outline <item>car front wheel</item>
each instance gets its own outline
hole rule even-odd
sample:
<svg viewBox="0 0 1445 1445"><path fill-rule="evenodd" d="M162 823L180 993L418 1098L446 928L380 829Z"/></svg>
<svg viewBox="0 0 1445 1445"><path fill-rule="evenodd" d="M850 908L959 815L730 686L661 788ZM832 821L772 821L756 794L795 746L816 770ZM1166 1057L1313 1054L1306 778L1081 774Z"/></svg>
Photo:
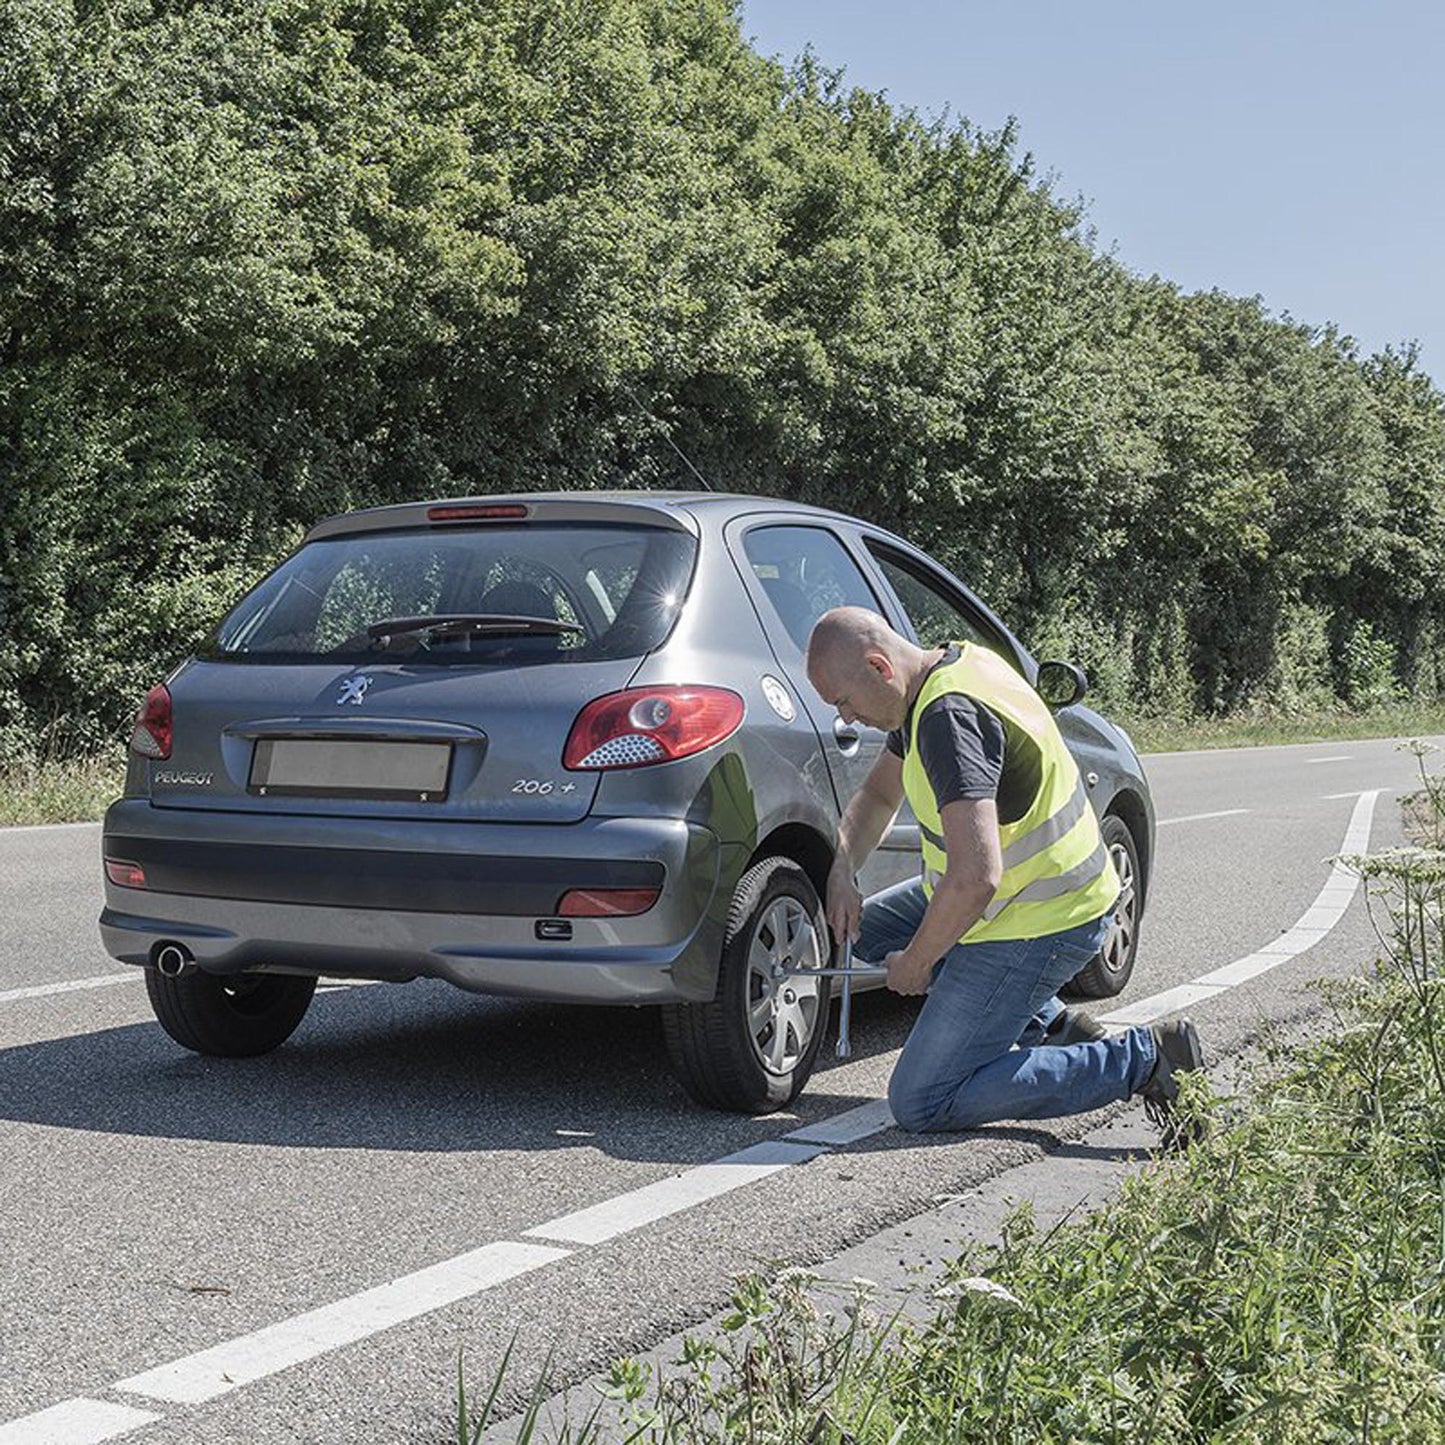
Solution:
<svg viewBox="0 0 1445 1445"><path fill-rule="evenodd" d="M783 1107L801 1091L813 1068L826 1027L830 994L828 980L795 975L792 969L825 967L828 959L827 932L817 894L806 874L789 860L770 857L753 866L739 882L731 904L715 999L708 1003L668 1005L663 1008L664 1037L672 1065L687 1092L702 1105L758 1115Z"/></svg>
<svg viewBox="0 0 1445 1445"><path fill-rule="evenodd" d="M1131 831L1121 818L1111 815L1102 819L1100 827L1103 844L1108 850L1120 879L1121 890L1110 918L1109 927L1099 953L1080 971L1063 991L1066 997L1097 999L1113 997L1123 989L1132 972L1137 952L1142 904L1138 850Z"/></svg>
<svg viewBox="0 0 1445 1445"><path fill-rule="evenodd" d="M147 991L157 1019L175 1042L200 1054L218 1057L249 1057L269 1052L286 1040L298 1026L315 992L316 978L265 974L244 974L222 978L197 970L172 978L149 966L145 971Z"/></svg>

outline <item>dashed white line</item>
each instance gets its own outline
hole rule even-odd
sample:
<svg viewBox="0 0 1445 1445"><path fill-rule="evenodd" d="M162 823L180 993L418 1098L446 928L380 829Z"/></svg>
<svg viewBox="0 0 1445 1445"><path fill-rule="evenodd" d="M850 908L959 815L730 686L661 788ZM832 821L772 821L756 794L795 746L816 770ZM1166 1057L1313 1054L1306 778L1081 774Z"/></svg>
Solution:
<svg viewBox="0 0 1445 1445"><path fill-rule="evenodd" d="M0 839L12 836L42 832L87 829L85 828L99 829L102 825L97 821L81 821L55 824L0 826Z"/></svg>
<svg viewBox="0 0 1445 1445"><path fill-rule="evenodd" d="M111 1403L85 1398L75 1398L0 1425L0 1445L96 1445L161 1419L157 1414Z"/></svg>
<svg viewBox="0 0 1445 1445"><path fill-rule="evenodd" d="M819 1144L835 1147L857 1142L889 1127L894 1122L885 1099L874 1099L860 1106L783 1135L785 1140Z"/></svg>
<svg viewBox="0 0 1445 1445"><path fill-rule="evenodd" d="M1144 1024L1214 996L1280 966L1318 943L1340 920L1358 888L1360 878L1340 862L1333 863L1329 878L1312 904L1291 929L1265 947L1191 981L1099 1017L1099 1022L1116 1027ZM1381 790L1360 793L1339 851L1345 855L1362 853L1368 845L1373 811Z"/></svg>
<svg viewBox="0 0 1445 1445"><path fill-rule="evenodd" d="M823 1145L778 1140L763 1142L667 1179L653 1183L525 1231L525 1237L550 1239L585 1245L599 1244L800 1163L804 1163L825 1152Z"/></svg>
<svg viewBox="0 0 1445 1445"><path fill-rule="evenodd" d="M1156 826L1166 826L1174 824L1199 821L1246 814L1252 810L1244 808L1237 808L1210 812L1206 812L1158 820Z"/></svg>
<svg viewBox="0 0 1445 1445"><path fill-rule="evenodd" d="M123 973L119 972L50 984L19 988L0 992L0 1004L72 992L106 987L124 982L143 980L144 970L133 968Z"/></svg>
<svg viewBox="0 0 1445 1445"><path fill-rule="evenodd" d="M200 1403L344 1345L451 1304L568 1256L569 1250L512 1242L497 1242L446 1260L395 1280L116 1383L115 1389L180 1404Z"/></svg>
<svg viewBox="0 0 1445 1445"><path fill-rule="evenodd" d="M1353 755L1330 755L1305 759L1306 764L1314 764L1329 763L1352 760Z"/></svg>

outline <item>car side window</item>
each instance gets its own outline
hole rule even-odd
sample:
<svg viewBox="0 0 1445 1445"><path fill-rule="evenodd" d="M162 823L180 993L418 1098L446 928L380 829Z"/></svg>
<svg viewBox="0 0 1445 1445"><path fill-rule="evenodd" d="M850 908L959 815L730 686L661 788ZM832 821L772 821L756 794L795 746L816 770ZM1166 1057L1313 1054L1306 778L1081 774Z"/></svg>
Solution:
<svg viewBox="0 0 1445 1445"><path fill-rule="evenodd" d="M744 535L743 546L746 557L775 621L801 652L805 651L814 622L834 607L849 605L878 610L879 604L860 569L834 534L819 527L780 525L755 527ZM769 627L776 636L779 627Z"/></svg>
<svg viewBox="0 0 1445 1445"><path fill-rule="evenodd" d="M902 609L912 623L920 645L930 649L952 640L967 640L998 650L998 640L985 633L973 618L959 609L930 579L926 580L893 555L869 543L868 548L895 594Z"/></svg>

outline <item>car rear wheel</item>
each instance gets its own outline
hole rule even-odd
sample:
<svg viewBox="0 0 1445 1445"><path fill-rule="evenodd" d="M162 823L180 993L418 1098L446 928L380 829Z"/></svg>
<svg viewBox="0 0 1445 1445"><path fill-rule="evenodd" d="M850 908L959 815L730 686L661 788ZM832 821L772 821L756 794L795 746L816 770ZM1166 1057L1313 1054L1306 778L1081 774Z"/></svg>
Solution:
<svg viewBox="0 0 1445 1445"><path fill-rule="evenodd" d="M1063 991L1066 997L1096 999L1113 997L1123 989L1132 972L1137 952L1142 904L1138 851L1131 831L1121 818L1110 814L1101 821L1102 840L1113 861L1121 883L1121 891L1112 915L1109 928L1099 953L1071 982Z"/></svg>
<svg viewBox="0 0 1445 1445"><path fill-rule="evenodd" d="M295 1031L307 1009L316 988L316 978L262 974L239 975L223 978L197 970L178 977L167 977L154 968L144 970L149 999L160 1024L176 1042L200 1054L219 1057L251 1057L274 1050Z"/></svg>
<svg viewBox="0 0 1445 1445"><path fill-rule="evenodd" d="M785 1106L800 1092L812 1071L828 1020L829 980L791 976L789 969L827 966L826 926L817 894L806 874L788 859L770 858L756 864L740 881L732 900L715 999L707 1003L668 1005L663 1008L664 1039L675 1071L691 1097L707 1106L757 1115Z"/></svg>

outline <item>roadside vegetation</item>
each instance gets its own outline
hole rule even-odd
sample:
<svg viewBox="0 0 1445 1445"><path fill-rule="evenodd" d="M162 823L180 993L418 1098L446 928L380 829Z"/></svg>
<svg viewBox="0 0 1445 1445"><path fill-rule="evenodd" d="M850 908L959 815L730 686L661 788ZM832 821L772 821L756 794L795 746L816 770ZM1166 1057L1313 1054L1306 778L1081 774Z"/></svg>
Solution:
<svg viewBox="0 0 1445 1445"><path fill-rule="evenodd" d="M1134 275L1096 247L1081 206L1057 194L1012 134L902 112L808 57L786 66L748 48L734 0L380 0L357 6L276 1L82 5L0 0L0 764L29 762L49 719L65 718L64 753L94 751L235 596L321 516L357 505L484 491L687 483L673 441L719 486L836 505L904 533L951 565L1040 653L1067 656L1089 669L1100 706L1183 720L1261 708L1297 713L1440 701L1445 684L1445 400L1407 345L1366 356L1338 329L1269 314L1259 302Z"/></svg>
<svg viewBox="0 0 1445 1445"><path fill-rule="evenodd" d="M108 804L120 795L126 766L118 748L102 754L30 757L0 767L0 826L30 825L99 820Z"/></svg>
<svg viewBox="0 0 1445 1445"><path fill-rule="evenodd" d="M1357 713L1342 708L1295 713L1256 707L1217 717L1133 717L1126 711L1108 714L1126 727L1137 749L1142 753L1296 744L1335 739L1414 738L1445 736L1445 705L1400 702Z"/></svg>
<svg viewBox="0 0 1445 1445"><path fill-rule="evenodd" d="M1184 1102L1206 1136L1129 1178L1117 1200L1086 1219L1039 1233L1026 1209L1013 1216L999 1244L963 1253L936 1282L922 1316L894 1312L866 1281L855 1281L843 1309L820 1313L815 1277L801 1269L742 1281L719 1333L692 1338L661 1380L636 1361L618 1360L594 1418L545 1435L535 1404L516 1439L584 1444L621 1415L606 1437L669 1445L708 1441L756 1445L891 1445L1241 1442L1245 1445L1316 1445L1325 1441L1436 1442L1445 1437L1445 824L1445 779L1422 771L1422 788L1406 805L1420 846L1359 860L1383 950L1370 976L1325 986L1327 1010L1314 1042L1266 1051L1256 1084L1237 1098L1216 1097L1200 1075ZM457 1439L470 1445L487 1439L486 1410L461 1394Z"/></svg>

